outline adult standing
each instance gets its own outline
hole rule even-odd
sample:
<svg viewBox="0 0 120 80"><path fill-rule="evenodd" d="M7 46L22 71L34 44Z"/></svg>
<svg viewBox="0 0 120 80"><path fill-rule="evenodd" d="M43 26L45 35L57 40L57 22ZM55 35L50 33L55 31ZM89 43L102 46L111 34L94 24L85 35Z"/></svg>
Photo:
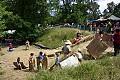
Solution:
<svg viewBox="0 0 120 80"><path fill-rule="evenodd" d="M113 36L114 42L113 40L114 44L114 56L117 56L119 54L120 44L120 29L116 29L116 31L114 35Z"/></svg>

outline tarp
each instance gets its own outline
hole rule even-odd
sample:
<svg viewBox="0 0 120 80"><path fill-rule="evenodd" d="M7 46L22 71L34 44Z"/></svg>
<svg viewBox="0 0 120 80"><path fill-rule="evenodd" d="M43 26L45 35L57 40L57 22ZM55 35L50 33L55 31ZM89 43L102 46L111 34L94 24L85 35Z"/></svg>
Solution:
<svg viewBox="0 0 120 80"><path fill-rule="evenodd" d="M92 21L103 21L108 20L103 18L103 17L98 18L100 19L94 20Z"/></svg>
<svg viewBox="0 0 120 80"><path fill-rule="evenodd" d="M117 17L113 15L112 15L108 18L106 19L116 20L120 20L120 18Z"/></svg>
<svg viewBox="0 0 120 80"><path fill-rule="evenodd" d="M103 21L108 20L103 18L103 17L99 17L101 18L96 21Z"/></svg>
<svg viewBox="0 0 120 80"><path fill-rule="evenodd" d="M69 57L61 62L60 61L61 68L65 68L78 66L79 64L78 58L77 57L72 55L72 56Z"/></svg>

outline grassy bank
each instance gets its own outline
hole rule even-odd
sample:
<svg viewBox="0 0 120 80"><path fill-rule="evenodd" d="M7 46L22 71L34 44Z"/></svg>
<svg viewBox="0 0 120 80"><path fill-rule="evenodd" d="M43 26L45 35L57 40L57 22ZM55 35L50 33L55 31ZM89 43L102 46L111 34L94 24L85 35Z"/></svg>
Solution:
<svg viewBox="0 0 120 80"><path fill-rule="evenodd" d="M42 37L40 37L37 41L39 42L36 42L44 45L50 48L57 48L63 45L64 45L64 41L67 40L68 40L72 41L76 35L76 34L78 30L79 29L69 28L50 28L52 29L47 29ZM85 36L89 34L90 33L81 31L81 33Z"/></svg>
<svg viewBox="0 0 120 80"><path fill-rule="evenodd" d="M52 71L44 71L46 70L41 71L38 73L32 78L29 80L120 80L120 56L114 57L110 57L106 56L108 57L98 60L95 61L93 60L86 63L82 62L81 65L75 68L65 69L59 69Z"/></svg>

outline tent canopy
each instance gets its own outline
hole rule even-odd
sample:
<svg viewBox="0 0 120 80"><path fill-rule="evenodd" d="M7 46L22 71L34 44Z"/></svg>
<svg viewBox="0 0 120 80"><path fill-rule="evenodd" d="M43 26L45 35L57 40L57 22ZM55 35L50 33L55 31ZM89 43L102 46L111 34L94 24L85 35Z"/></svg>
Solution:
<svg viewBox="0 0 120 80"><path fill-rule="evenodd" d="M113 15L112 15L108 18L106 19L116 20L120 20L120 18L117 17Z"/></svg>
<svg viewBox="0 0 120 80"><path fill-rule="evenodd" d="M100 19L94 20L92 21L103 21L108 20L103 18L103 17L98 18Z"/></svg>

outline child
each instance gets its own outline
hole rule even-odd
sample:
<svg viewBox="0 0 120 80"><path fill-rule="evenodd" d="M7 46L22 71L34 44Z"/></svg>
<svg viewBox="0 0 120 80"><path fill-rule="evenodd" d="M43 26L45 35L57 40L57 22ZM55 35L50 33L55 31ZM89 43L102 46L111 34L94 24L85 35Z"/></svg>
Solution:
<svg viewBox="0 0 120 80"><path fill-rule="evenodd" d="M40 52L38 57L39 59L39 61L38 70L42 68L43 56L43 52Z"/></svg>
<svg viewBox="0 0 120 80"><path fill-rule="evenodd" d="M56 58L55 65L60 67L60 60L59 55L60 54L56 53Z"/></svg>
<svg viewBox="0 0 120 80"><path fill-rule="evenodd" d="M34 53L31 53L29 59L29 70L32 71L30 70L34 71L35 64Z"/></svg>
<svg viewBox="0 0 120 80"><path fill-rule="evenodd" d="M13 47L11 42L9 45L9 51L13 51Z"/></svg>
<svg viewBox="0 0 120 80"><path fill-rule="evenodd" d="M79 48L76 54L78 58L78 59L81 63L82 60L82 56L81 51Z"/></svg>
<svg viewBox="0 0 120 80"><path fill-rule="evenodd" d="M25 44L26 44L26 50L28 50L30 46L30 42L27 40Z"/></svg>
<svg viewBox="0 0 120 80"><path fill-rule="evenodd" d="M47 57L46 53L44 53L42 64L42 66L44 69L48 69L48 55Z"/></svg>
<svg viewBox="0 0 120 80"><path fill-rule="evenodd" d="M20 61L20 57L17 58L18 69L21 70L22 69Z"/></svg>

